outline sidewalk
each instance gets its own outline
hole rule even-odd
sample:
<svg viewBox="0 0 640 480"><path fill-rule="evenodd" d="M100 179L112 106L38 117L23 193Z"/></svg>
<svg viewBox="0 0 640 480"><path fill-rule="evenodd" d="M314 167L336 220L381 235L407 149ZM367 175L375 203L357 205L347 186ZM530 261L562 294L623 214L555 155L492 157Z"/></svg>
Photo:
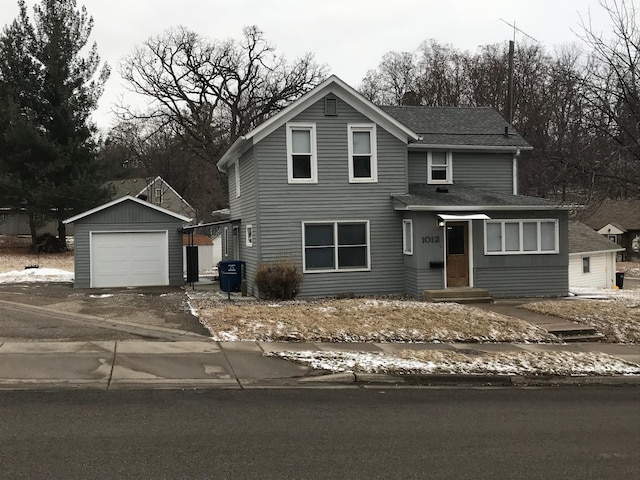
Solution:
<svg viewBox="0 0 640 480"><path fill-rule="evenodd" d="M496 375L421 375L325 374L285 360L262 356L266 352L289 350L386 352L390 353L402 349L474 350L478 352L513 351L546 351L602 352L624 360L640 363L640 350L637 345L617 345L592 343L555 345L529 344L393 344L369 343L365 344L182 341L157 342L141 341L102 341L98 342L5 342L0 345L0 390L77 388L107 390L132 388L199 389L224 388L228 389L302 387L325 388L358 388L369 385L469 385L482 386L581 384L640 385L640 376L590 377L555 377L551 378Z"/></svg>

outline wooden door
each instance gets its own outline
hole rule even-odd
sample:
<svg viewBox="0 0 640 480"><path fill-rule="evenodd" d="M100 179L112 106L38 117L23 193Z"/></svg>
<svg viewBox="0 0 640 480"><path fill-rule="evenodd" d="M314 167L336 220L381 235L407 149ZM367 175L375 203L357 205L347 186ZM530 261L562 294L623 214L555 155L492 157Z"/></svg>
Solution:
<svg viewBox="0 0 640 480"><path fill-rule="evenodd" d="M468 226L467 222L448 222L446 225L446 267L447 287L464 287L469 286L469 263L468 240Z"/></svg>

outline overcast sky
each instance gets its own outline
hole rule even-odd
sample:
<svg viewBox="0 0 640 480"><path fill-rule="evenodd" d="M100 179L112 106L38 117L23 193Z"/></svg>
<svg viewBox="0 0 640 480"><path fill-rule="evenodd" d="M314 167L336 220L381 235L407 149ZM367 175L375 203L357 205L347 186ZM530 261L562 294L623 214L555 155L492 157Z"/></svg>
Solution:
<svg viewBox="0 0 640 480"><path fill-rule="evenodd" d="M126 90L117 69L119 61L150 36L160 34L168 28L181 25L214 39L241 38L243 25L256 25L264 31L266 40L276 47L276 52L292 60L308 52L314 53L317 62L328 66L330 71L355 88L359 86L367 71L376 68L385 53L391 51L415 51L423 40L434 38L440 44L450 44L457 49L473 51L480 45L499 43L513 39L514 31L501 18L539 41L549 50L561 45L578 41L575 32L579 32L581 20L588 21L590 15L595 30L609 37L611 29L607 16L597 0L268 0L82 0L77 3L86 6L95 23L92 39L96 41L101 58L112 66L112 72L95 118L102 129L107 129L112 121L111 109L113 104ZM0 0L0 25L11 23L18 13L17 0ZM515 32L515 42L526 39L520 32ZM26 0L30 17L34 0Z"/></svg>

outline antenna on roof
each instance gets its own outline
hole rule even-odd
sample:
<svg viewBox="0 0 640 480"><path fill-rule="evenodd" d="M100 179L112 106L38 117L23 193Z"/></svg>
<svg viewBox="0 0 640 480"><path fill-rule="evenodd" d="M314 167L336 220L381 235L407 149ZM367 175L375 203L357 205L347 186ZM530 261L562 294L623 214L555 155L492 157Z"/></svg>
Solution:
<svg viewBox="0 0 640 480"><path fill-rule="evenodd" d="M503 19L499 18L504 23L513 28L514 33L513 35L514 39L509 41L508 70L508 85L506 107L506 114L509 125L512 125L513 121L513 85L514 63L514 54L515 36L517 31L538 43L540 43L534 38L515 26L515 22L511 24Z"/></svg>

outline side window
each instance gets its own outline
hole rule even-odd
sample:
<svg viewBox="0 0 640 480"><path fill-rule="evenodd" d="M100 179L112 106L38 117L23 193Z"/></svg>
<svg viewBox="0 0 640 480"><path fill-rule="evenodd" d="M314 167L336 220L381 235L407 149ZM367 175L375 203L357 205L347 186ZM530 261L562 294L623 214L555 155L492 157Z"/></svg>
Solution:
<svg viewBox="0 0 640 480"><path fill-rule="evenodd" d="M303 124L291 123L287 125L287 155L288 183L317 183L316 133L315 124Z"/></svg>
<svg viewBox="0 0 640 480"><path fill-rule="evenodd" d="M433 184L449 184L453 183L452 174L452 152L436 151L429 151L427 155L427 165L428 183Z"/></svg>
<svg viewBox="0 0 640 480"><path fill-rule="evenodd" d="M236 192L235 193L236 197L240 197L240 177L239 160L234 161L234 170L235 184L235 188Z"/></svg>
<svg viewBox="0 0 640 480"><path fill-rule="evenodd" d="M228 227L224 227L223 231L222 240L222 256L224 257L228 257L229 252L228 251Z"/></svg>
<svg viewBox="0 0 640 480"><path fill-rule="evenodd" d="M590 257L583 257L582 260L582 269L584 274L586 274L590 272Z"/></svg>
<svg viewBox="0 0 640 480"><path fill-rule="evenodd" d="M375 124L348 124L349 179L350 183L377 182L377 167L376 128Z"/></svg>
<svg viewBox="0 0 640 480"><path fill-rule="evenodd" d="M251 224L250 224L246 226L246 246L248 247L252 247L253 245L253 229Z"/></svg>
<svg viewBox="0 0 640 480"><path fill-rule="evenodd" d="M413 238L412 219L403 219L403 254L408 255L413 255Z"/></svg>

